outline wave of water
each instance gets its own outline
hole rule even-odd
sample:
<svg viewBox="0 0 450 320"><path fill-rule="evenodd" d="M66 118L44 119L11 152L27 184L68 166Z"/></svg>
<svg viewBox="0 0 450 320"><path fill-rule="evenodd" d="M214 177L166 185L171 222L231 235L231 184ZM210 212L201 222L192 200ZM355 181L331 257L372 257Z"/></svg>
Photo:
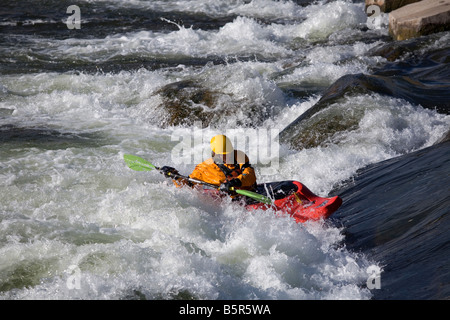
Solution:
<svg viewBox="0 0 450 320"><path fill-rule="evenodd" d="M375 266L389 270L389 259L353 244L352 229L342 221L363 218L351 212L366 203L363 198L342 208L333 221L298 225L291 219L268 212L250 213L232 203L214 204L190 190L176 188L159 174L130 171L121 159L125 152L139 155L158 165L175 165L182 173L189 173L196 163L178 160L172 151L180 144L176 137L197 134L202 138L189 146L200 154L207 150L210 136L228 130L240 135L272 129L279 132L295 127L291 137L281 142L278 152L254 160L259 182L298 179L319 195L332 194L343 188L367 166L425 149L439 142L449 129L450 117L397 95L386 95L380 86L371 91L353 91L342 85L335 96L324 95L324 91L344 76L398 70L409 76L420 76L408 48L378 50L389 42L384 18L376 29L367 28L363 4L344 1L322 2L281 1L81 1L81 30L69 30L65 24L67 3L56 1L36 9L33 16L23 16L23 5L35 6L33 1L24 0L8 4L2 14L0 100L0 298L9 299L365 299L390 297L367 287L368 267ZM446 67L432 52L445 50L448 34L438 34L417 45L426 56ZM261 156L260 145L249 143L247 152ZM275 172L265 173L262 161L277 164ZM293 121L319 107L321 111L304 121ZM428 83L445 87L445 76ZM386 51L398 53L392 64ZM422 100L432 99L423 92ZM421 72L428 69L424 62Z"/></svg>

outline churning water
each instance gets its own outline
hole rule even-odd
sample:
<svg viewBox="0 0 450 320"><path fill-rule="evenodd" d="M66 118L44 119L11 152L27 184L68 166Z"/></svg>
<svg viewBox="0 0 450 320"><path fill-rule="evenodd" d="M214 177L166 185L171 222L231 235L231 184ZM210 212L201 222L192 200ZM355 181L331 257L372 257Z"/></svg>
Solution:
<svg viewBox="0 0 450 320"><path fill-rule="evenodd" d="M330 299L449 298L448 240L449 172L448 144L440 143L448 130L449 33L442 33L398 44L388 38L385 15L368 27L363 1L196 0L192 1L78 1L81 28L68 29L66 10L73 2L21 0L2 5L0 41L0 293L2 299ZM207 153L211 136L226 131L251 154L259 182L298 179L319 196L341 194L345 204L327 221L299 224L289 217L280 217L271 212L250 212L233 202L213 203L193 190L176 188L158 172L133 172L123 162L123 154L137 154L156 165L173 165L184 175L194 170L196 155ZM372 270L380 271L381 288L368 286Z"/></svg>

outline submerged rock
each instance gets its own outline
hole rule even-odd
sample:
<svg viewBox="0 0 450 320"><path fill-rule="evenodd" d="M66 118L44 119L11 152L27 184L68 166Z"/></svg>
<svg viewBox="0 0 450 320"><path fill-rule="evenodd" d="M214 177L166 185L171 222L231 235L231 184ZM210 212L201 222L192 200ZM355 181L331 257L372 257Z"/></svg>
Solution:
<svg viewBox="0 0 450 320"><path fill-rule="evenodd" d="M356 129L363 114L364 113L354 109L339 108L339 102L343 99L346 94L354 94L370 92L370 89L377 87L377 79L369 79L367 75L361 74L356 75L347 75L340 78L323 93L322 97L316 104L301 115L286 127L280 134L280 142L290 146L295 149L311 148L331 142L332 137L339 132L350 131Z"/></svg>
<svg viewBox="0 0 450 320"><path fill-rule="evenodd" d="M449 85L430 85L405 76L388 76L376 75L357 74L343 76L325 91L319 101L290 124L280 133L280 142L284 143L295 149L311 148L333 142L331 138L340 132L351 131L356 129L360 120L363 116L364 110L356 107L350 108L341 108L341 103L345 97L365 94L376 93L406 100L414 104L419 104L426 108L435 109L443 113L450 113L450 102L448 96Z"/></svg>
<svg viewBox="0 0 450 320"><path fill-rule="evenodd" d="M434 49L427 49L431 43L445 41L446 37L437 34L425 37L399 42L394 41L374 48L368 55L375 56L382 56L389 61L371 74L352 74L343 76L322 92L322 97L318 102L288 125L280 134L280 142L290 146L295 149L309 148L326 144L336 137L338 133L353 130L358 127L358 123L361 118L361 108L354 106L341 107L344 102L350 97L378 94L405 100L414 105L420 105L425 108L432 109L444 114L450 114L450 101L447 96L450 91L450 70L449 47Z"/></svg>
<svg viewBox="0 0 450 320"><path fill-rule="evenodd" d="M163 103L159 107L163 109L162 115L163 113L162 125L164 126L181 125L193 125L195 122L200 121L205 124L209 123L217 101L217 93L206 90L194 82L189 80L185 80L169 84L165 86L155 93L161 95Z"/></svg>
<svg viewBox="0 0 450 320"><path fill-rule="evenodd" d="M242 99L237 99L230 94L209 89L201 83L190 80L184 80L166 85L154 94L161 96L161 102L158 107L160 116L156 120L161 127L174 126L191 126L200 123L202 127L227 125L232 126L257 127L265 120L273 115L274 106L270 102L266 104L259 103L261 102Z"/></svg>

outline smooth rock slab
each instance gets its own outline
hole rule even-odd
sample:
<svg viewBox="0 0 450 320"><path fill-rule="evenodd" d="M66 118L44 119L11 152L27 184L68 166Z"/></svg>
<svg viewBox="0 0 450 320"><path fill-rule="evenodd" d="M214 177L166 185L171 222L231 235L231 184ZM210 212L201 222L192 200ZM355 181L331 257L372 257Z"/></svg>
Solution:
<svg viewBox="0 0 450 320"><path fill-rule="evenodd" d="M422 0L422 1L408 5L393 11L389 15L389 32L395 40L404 40L429 34L439 32L450 30L450 0Z"/></svg>

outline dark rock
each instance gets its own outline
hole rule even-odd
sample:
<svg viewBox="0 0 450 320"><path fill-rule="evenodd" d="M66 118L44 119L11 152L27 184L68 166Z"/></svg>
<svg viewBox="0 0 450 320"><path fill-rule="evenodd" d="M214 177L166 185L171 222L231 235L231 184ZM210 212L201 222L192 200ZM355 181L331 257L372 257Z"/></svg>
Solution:
<svg viewBox="0 0 450 320"><path fill-rule="evenodd" d="M381 12L387 13L404 6L413 3L417 2L422 0L367 0L365 1L366 7L366 11L367 13L367 8L372 5L377 5L380 9Z"/></svg>

